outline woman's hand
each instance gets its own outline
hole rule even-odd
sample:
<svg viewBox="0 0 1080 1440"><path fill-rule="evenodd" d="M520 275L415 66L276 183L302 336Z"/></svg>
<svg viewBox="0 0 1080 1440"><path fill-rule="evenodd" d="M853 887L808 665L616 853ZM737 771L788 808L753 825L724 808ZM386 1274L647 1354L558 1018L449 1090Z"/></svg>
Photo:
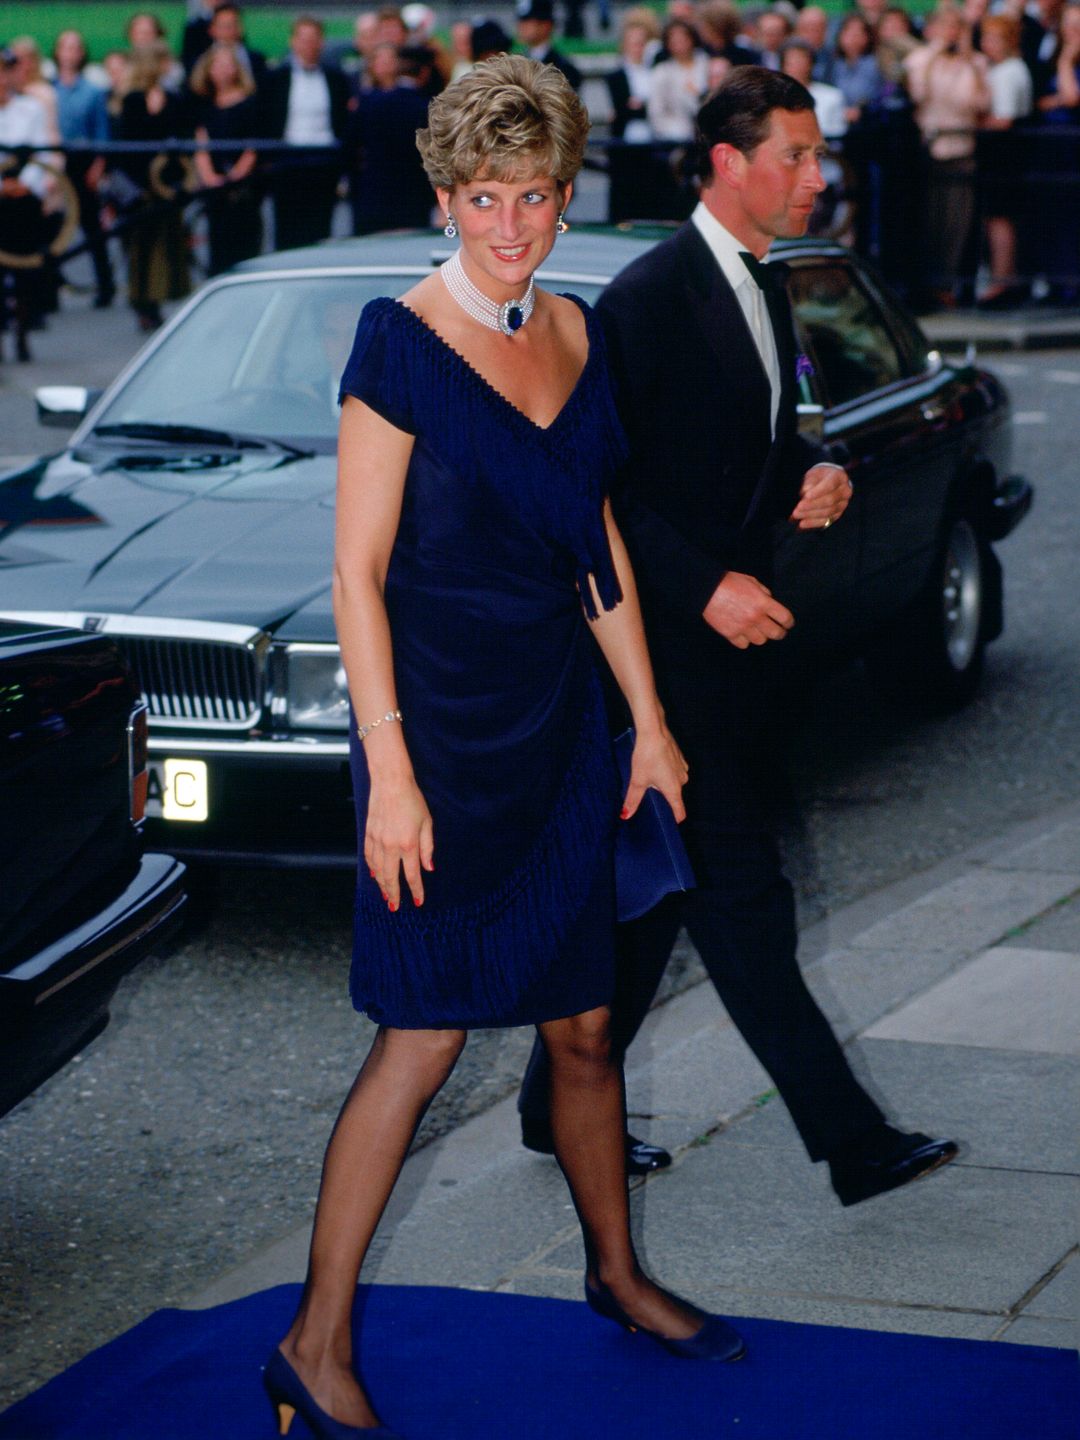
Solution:
<svg viewBox="0 0 1080 1440"><path fill-rule="evenodd" d="M419 907L424 901L422 870L433 871L433 826L431 813L412 775L406 778L385 779L372 778L364 843L364 857L372 876L378 883L391 911L397 911L400 900L400 878L402 870L414 904Z"/></svg>
<svg viewBox="0 0 1080 1440"><path fill-rule="evenodd" d="M682 789L688 778L688 766L677 743L662 721L657 729L645 732L637 730L632 758L630 779L624 800L621 818L628 819L636 812L647 789L654 788L664 795L670 805L677 822L684 820L686 813L682 798Z"/></svg>

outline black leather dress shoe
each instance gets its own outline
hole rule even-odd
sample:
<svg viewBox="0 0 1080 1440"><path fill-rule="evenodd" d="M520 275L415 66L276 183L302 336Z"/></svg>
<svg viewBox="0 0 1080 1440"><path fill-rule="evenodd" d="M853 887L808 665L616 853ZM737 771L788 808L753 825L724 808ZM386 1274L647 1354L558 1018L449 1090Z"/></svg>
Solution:
<svg viewBox="0 0 1080 1440"><path fill-rule="evenodd" d="M877 1127L848 1150L829 1159L832 1185L842 1205L850 1206L896 1188L928 1174L953 1160L959 1152L955 1141L931 1138L919 1132L907 1134L884 1124Z"/></svg>
<svg viewBox="0 0 1080 1440"><path fill-rule="evenodd" d="M665 1149L641 1140L628 1132L626 1136L627 1175L635 1176L647 1174L668 1167L672 1162L671 1154ZM554 1155L554 1142L549 1126L522 1119L522 1143L526 1148L538 1153L549 1155Z"/></svg>

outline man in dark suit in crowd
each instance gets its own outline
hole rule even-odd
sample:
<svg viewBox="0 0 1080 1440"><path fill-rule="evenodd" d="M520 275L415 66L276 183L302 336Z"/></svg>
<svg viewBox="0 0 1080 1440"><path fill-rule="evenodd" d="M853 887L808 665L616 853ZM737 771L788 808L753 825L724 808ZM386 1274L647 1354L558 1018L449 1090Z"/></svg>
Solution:
<svg viewBox="0 0 1080 1440"><path fill-rule="evenodd" d="M241 63L247 68L257 92L261 94L269 69L265 54L246 45L242 13L239 5L229 0L221 0L208 18L197 17L188 22L184 35L182 57L185 70L189 76L199 58L214 44L228 45L234 48Z"/></svg>
<svg viewBox="0 0 1080 1440"><path fill-rule="evenodd" d="M796 621L771 588L771 533L778 520L818 533L823 567L829 565L829 529L844 516L852 491L847 475L797 432L796 417L797 350L782 266L761 264L773 239L803 235L823 183L818 162L825 149L809 91L788 76L746 65L730 74L698 114L701 201L688 224L617 276L598 302L632 453L616 509L633 560L659 689L671 728L689 762L684 834L698 884L694 891L670 896L649 914L620 928L620 966L612 1035L624 1051L648 1010L680 926L685 925L729 1014L779 1089L812 1159L828 1161L837 1196L848 1205L896 1187L955 1157L955 1143L894 1130L855 1078L834 1035L806 987L797 962L794 900L768 829L765 802L776 754L769 747L768 648L781 641ZM544 1075L535 1058L522 1094L523 1139L545 1149Z"/></svg>
<svg viewBox="0 0 1080 1440"><path fill-rule="evenodd" d="M553 65L562 72L575 91L579 90L583 79L582 74L572 62L555 49L552 43L554 28L554 13L552 0L519 0L516 8L518 40L529 57L542 63Z"/></svg>
<svg viewBox="0 0 1080 1440"><path fill-rule="evenodd" d="M301 15L293 24L290 37L290 56L266 78L264 100L268 134L296 147L295 164L292 156L275 157L274 205L276 245L280 250L310 244L329 236L338 183L342 170L341 158L318 153L320 148L340 142L346 133L350 86L345 74L323 62L324 29L318 18Z"/></svg>
<svg viewBox="0 0 1080 1440"><path fill-rule="evenodd" d="M429 226L435 198L416 144L417 130L426 126L429 98L419 86L418 68L424 61L424 47L399 48L383 43L373 48L369 63L370 87L358 91L350 118L349 152L351 157L350 191L353 214L353 234L360 235L401 228Z"/></svg>

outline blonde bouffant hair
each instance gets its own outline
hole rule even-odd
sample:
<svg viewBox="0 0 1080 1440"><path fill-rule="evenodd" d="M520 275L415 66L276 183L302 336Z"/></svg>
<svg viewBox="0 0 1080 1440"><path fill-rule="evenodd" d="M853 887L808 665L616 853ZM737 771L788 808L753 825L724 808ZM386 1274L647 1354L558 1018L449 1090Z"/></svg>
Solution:
<svg viewBox="0 0 1080 1440"><path fill-rule="evenodd" d="M590 125L587 111L560 70L519 55L502 54L480 62L433 100L429 109L428 128L417 131L417 144L431 185L446 189L481 178L507 182L543 174L564 185L573 179L581 168Z"/></svg>

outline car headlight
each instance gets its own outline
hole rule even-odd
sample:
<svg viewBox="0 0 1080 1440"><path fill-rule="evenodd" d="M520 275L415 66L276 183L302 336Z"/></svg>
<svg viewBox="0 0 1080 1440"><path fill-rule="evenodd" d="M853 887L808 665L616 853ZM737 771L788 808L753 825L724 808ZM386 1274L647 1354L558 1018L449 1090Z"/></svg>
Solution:
<svg viewBox="0 0 1080 1440"><path fill-rule="evenodd" d="M288 647L287 658L286 714L289 726L298 729L316 729L346 732L349 727L349 699L346 677L339 649L336 645L297 645Z"/></svg>

